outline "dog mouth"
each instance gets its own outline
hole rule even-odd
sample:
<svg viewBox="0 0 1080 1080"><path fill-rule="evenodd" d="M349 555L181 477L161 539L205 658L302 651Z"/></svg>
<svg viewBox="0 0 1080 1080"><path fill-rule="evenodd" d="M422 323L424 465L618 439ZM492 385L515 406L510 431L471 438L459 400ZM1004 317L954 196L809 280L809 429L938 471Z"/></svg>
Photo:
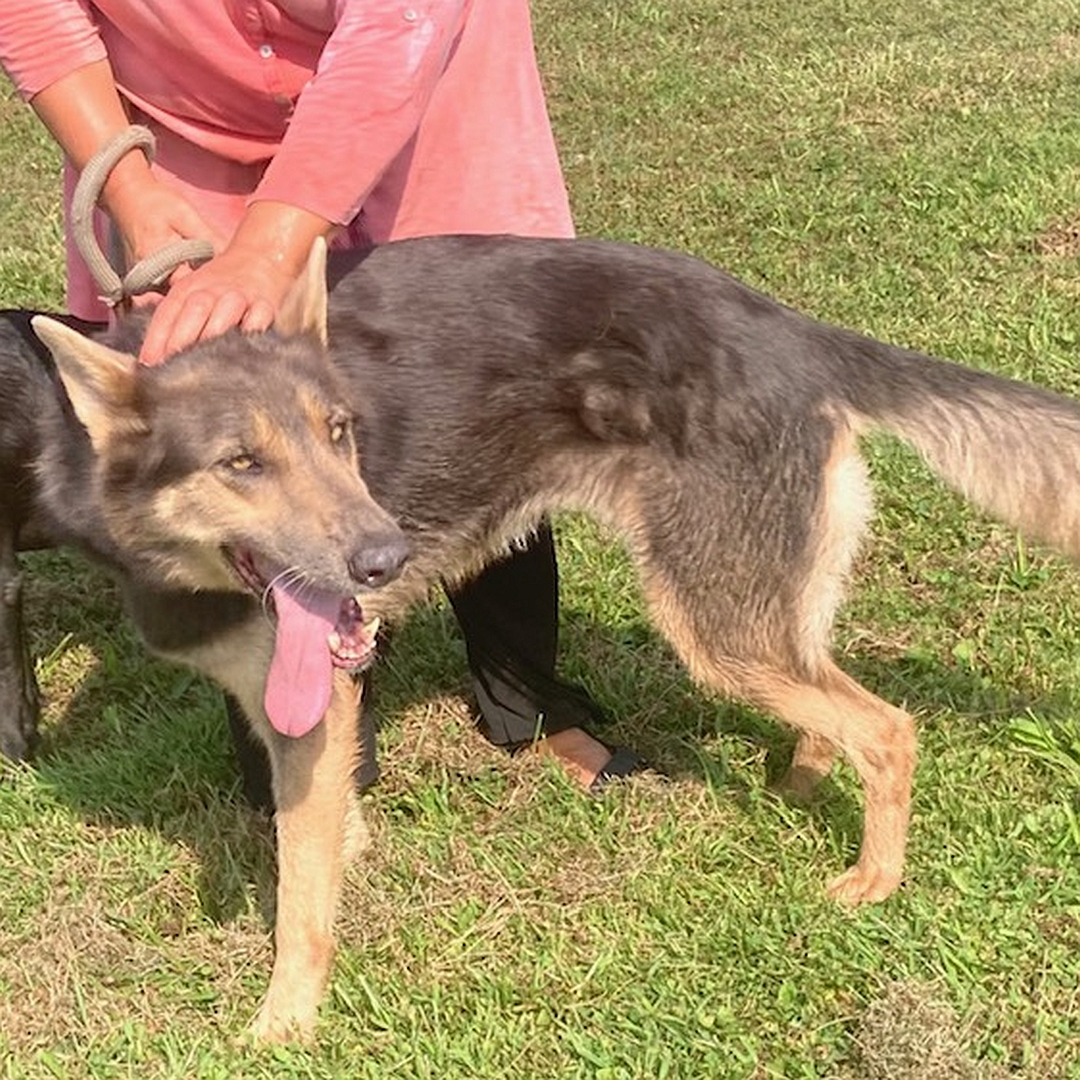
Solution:
<svg viewBox="0 0 1080 1080"><path fill-rule="evenodd" d="M380 620L376 617L366 621L357 597L321 588L271 566L246 549L226 548L224 554L240 581L267 606L272 605L276 619L274 648L267 676L264 706L273 729L292 738L304 735L319 723L330 703L334 669L357 671L368 667L375 657Z"/></svg>

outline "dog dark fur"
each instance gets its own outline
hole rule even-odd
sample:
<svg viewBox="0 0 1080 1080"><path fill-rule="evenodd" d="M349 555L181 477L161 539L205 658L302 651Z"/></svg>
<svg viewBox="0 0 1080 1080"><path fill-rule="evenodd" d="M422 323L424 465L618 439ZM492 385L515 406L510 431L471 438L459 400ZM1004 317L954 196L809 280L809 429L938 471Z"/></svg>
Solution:
<svg viewBox="0 0 1080 1080"><path fill-rule="evenodd" d="M19 761L29 756L35 742L40 699L23 631L21 578L15 551L56 546L74 539L63 518L52 514L43 499L35 465L41 453L47 425L42 420L55 415L65 395L48 351L32 330L30 312L12 310L0 311L0 401L4 410L0 422L0 756ZM86 333L92 325L64 315L63 323ZM78 426L71 416L70 431Z"/></svg>
<svg viewBox="0 0 1080 1080"><path fill-rule="evenodd" d="M297 740L271 730L261 702L274 631L237 564L236 552L254 552L260 564L291 568L319 588L359 597L366 614L394 620L437 581L465 579L553 509L584 510L619 530L638 568L651 616L702 685L768 709L799 732L787 787L804 796L842 753L858 771L866 800L865 835L857 861L829 889L847 903L882 899L901 881L915 749L912 719L839 671L830 656L831 623L871 509L857 438L862 431L884 428L914 445L943 478L979 505L1072 555L1080 552L1080 500L1070 498L1080 464L1080 406L1053 394L815 323L692 257L613 243L499 238L440 238L387 245L346 273L333 289L327 336L317 254L278 334L224 336L150 370L40 323L86 434L56 408L41 410L37 495L54 515L88 523L81 541L119 573L133 617L151 648L205 671L237 696L271 756L277 805L280 873L275 969L256 1030L272 1039L311 1027L332 952L331 926L351 817L355 690L339 673L325 722ZM347 415L356 434L362 482L339 422Z"/></svg>

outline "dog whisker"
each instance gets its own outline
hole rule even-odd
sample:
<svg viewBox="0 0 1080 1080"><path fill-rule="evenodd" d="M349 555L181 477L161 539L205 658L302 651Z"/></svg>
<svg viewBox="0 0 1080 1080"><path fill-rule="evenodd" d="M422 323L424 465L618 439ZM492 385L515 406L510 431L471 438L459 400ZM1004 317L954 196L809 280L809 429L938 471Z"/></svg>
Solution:
<svg viewBox="0 0 1080 1080"><path fill-rule="evenodd" d="M309 583L305 582L306 574L300 567L290 566L281 570L265 584L260 599L261 606L265 615L270 618L269 603L274 587L279 586L301 593L305 587L311 587ZM292 589L297 583L301 585L300 589Z"/></svg>

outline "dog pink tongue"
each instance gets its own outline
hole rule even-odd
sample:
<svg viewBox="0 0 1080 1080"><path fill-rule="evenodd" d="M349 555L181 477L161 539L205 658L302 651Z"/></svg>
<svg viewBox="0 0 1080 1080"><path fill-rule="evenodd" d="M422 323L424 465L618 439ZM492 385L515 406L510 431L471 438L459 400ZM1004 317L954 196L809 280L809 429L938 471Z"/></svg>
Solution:
<svg viewBox="0 0 1080 1080"><path fill-rule="evenodd" d="M307 733L321 721L329 705L333 672L333 664L328 638L340 613L341 598L329 593L304 590L302 598L286 587L274 585L272 589L277 615L277 628L274 652L265 688L264 703L267 715L274 729L285 736L298 737Z"/></svg>

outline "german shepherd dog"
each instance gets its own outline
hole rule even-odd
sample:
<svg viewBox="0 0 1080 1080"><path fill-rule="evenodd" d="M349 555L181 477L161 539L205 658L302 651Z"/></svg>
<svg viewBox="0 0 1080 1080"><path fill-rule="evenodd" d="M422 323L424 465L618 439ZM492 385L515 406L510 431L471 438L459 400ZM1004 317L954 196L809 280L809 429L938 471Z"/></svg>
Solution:
<svg viewBox="0 0 1080 1080"><path fill-rule="evenodd" d="M129 609L149 647L211 675L236 696L271 758L279 855L276 961L255 1031L274 1040L310 1030L329 970L334 916L346 853L360 834L354 791L356 691L348 673L371 659L376 619L397 619L436 582L465 580L554 510L584 510L619 531L638 569L651 617L701 685L770 711L799 734L786 786L804 797L843 753L856 769L865 794L865 830L858 859L828 887L843 902L878 901L893 892L902 876L915 748L912 718L855 683L830 658L831 625L872 506L857 438L881 428L913 444L945 480L981 506L1068 553L1080 554L1080 406L1057 395L816 323L689 256L609 242L448 236L382 246L341 277L327 302L321 245L274 332L245 336L235 332L192 348L155 369L136 364L137 328L104 345L43 317L33 324L53 355L69 401L46 415L35 474L43 507L119 575Z"/></svg>

